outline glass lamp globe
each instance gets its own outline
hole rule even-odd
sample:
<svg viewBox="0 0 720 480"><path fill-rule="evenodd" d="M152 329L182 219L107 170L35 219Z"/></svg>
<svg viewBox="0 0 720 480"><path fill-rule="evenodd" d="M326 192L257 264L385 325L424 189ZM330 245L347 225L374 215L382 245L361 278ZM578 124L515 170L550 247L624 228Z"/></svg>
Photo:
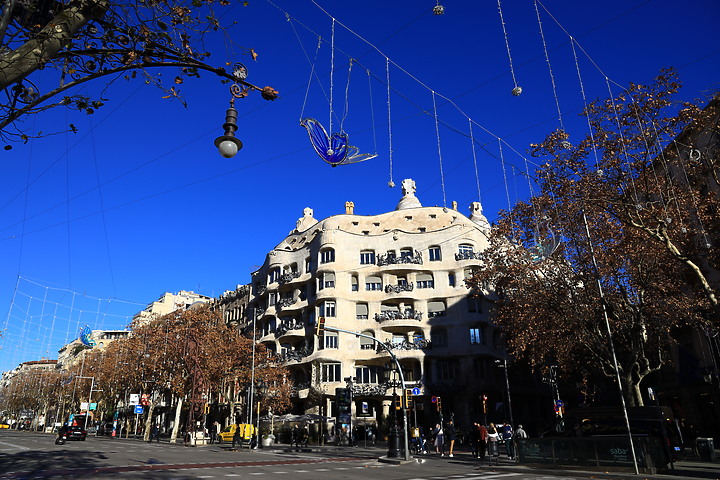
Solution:
<svg viewBox="0 0 720 480"><path fill-rule="evenodd" d="M238 150L238 145L234 142L230 140L225 140L220 142L218 146L219 153L226 158L232 158L237 154Z"/></svg>

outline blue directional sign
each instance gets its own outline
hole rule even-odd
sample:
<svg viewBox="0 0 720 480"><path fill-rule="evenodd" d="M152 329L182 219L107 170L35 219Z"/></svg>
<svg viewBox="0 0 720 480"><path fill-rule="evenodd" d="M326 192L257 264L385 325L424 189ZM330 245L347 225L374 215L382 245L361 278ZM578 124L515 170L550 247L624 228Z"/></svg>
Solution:
<svg viewBox="0 0 720 480"><path fill-rule="evenodd" d="M556 407L561 408L564 406L564 402L561 400L559 399L555 401L555 403Z"/></svg>
<svg viewBox="0 0 720 480"><path fill-rule="evenodd" d="M420 395L421 393L421 389L418 387L414 387L411 391L412 395Z"/></svg>
<svg viewBox="0 0 720 480"><path fill-rule="evenodd" d="M135 414L143 414L144 412L144 407L141 405L135 405Z"/></svg>

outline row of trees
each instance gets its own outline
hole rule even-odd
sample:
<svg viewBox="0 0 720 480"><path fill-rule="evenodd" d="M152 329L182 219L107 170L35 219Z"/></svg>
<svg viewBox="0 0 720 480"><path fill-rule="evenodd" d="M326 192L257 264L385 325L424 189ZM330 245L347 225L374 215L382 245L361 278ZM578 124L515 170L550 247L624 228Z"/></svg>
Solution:
<svg viewBox="0 0 720 480"><path fill-rule="evenodd" d="M720 281L718 238L720 233L718 166L718 126L720 95L705 108L672 101L680 85L673 70L663 71L653 85L633 85L616 97L590 104L583 113L591 133L574 145L565 131L554 131L543 143L531 146L533 155L544 160L536 175L539 193L502 213L493 231L490 248L482 255L486 266L467 283L478 292L494 290L497 323L503 328L510 352L539 370L555 364L570 379L584 383L590 392L598 377L619 378L630 405L642 405L641 382L668 362L677 331L685 327L716 330L720 327L718 300Z"/></svg>
<svg viewBox="0 0 720 480"><path fill-rule="evenodd" d="M267 391L261 399L261 412L283 413L289 407L291 386L285 368L275 365L263 345L256 344L253 356L253 340L242 335L238 329L227 326L218 311L208 306L198 308L176 312L151 320L137 320L127 338L115 340L105 348L86 349L67 371L28 371L14 377L0 395L0 410L17 411L24 409L46 416L48 422L79 411L79 403L91 397L98 405L99 419L111 419L114 412L127 405L131 394L145 394L147 398L145 434L149 435L154 417L153 413L158 405L173 406L175 411L174 438L182 426L202 418L204 404L223 404L228 406L228 414L234 415L233 406L236 402L246 404L243 397L252 381L267 386Z"/></svg>

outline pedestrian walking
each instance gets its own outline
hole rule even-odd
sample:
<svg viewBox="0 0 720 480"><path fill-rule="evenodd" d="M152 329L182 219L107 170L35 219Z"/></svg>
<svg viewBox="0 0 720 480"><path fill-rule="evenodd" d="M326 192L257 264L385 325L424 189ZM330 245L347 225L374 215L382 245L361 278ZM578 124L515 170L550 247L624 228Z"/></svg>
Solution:
<svg viewBox="0 0 720 480"><path fill-rule="evenodd" d="M505 421L500 433L503 441L505 444L507 457L511 459L515 459L514 458L513 431L511 426Z"/></svg>
<svg viewBox="0 0 720 480"><path fill-rule="evenodd" d="M484 425L480 424L479 427L479 431L478 435L479 437L479 441L478 454L480 459L484 459L486 455L487 448L488 442L488 430Z"/></svg>
<svg viewBox="0 0 720 480"><path fill-rule="evenodd" d="M448 456L453 458L454 444L457 439L457 435L456 430L454 424L451 419L446 425L444 429L445 437L449 445Z"/></svg>
<svg viewBox="0 0 720 480"><path fill-rule="evenodd" d="M148 443L151 443L153 439L156 439L157 443L159 443L159 425L155 424L152 429L149 438Z"/></svg>
<svg viewBox="0 0 720 480"><path fill-rule="evenodd" d="M468 429L468 440L470 444L471 448L471 454L473 458L479 458L479 426L477 422L473 422Z"/></svg>
<svg viewBox="0 0 720 480"><path fill-rule="evenodd" d="M238 445L242 445L242 442L240 434L240 425L235 425L235 428L232 439L232 447L230 447L234 450L236 446L236 444Z"/></svg>
<svg viewBox="0 0 720 480"><path fill-rule="evenodd" d="M440 454L443 458L445 453L444 446L444 440L445 442L444 432L442 426L438 423L435 428L433 432L434 439L434 443L436 454Z"/></svg>

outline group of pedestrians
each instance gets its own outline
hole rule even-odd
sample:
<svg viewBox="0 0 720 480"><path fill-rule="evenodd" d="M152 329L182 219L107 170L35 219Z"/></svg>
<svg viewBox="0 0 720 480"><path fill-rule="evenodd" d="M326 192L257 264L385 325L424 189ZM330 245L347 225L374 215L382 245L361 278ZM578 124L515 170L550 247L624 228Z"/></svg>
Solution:
<svg viewBox="0 0 720 480"><path fill-rule="evenodd" d="M497 426L493 423L486 426L474 421L469 430L469 439L472 451L472 455L476 458L483 459L487 456L495 457L499 457L499 447L500 443L504 444L507 457L511 459L515 459L515 441L524 438L529 438L521 423L514 432L511 426L505 421L503 425Z"/></svg>
<svg viewBox="0 0 720 480"><path fill-rule="evenodd" d="M433 430L433 443L435 447L436 454L440 454L443 458L445 455L445 446L448 445L448 456L453 458L454 446L458 436L453 421L451 420L443 426L439 422Z"/></svg>

